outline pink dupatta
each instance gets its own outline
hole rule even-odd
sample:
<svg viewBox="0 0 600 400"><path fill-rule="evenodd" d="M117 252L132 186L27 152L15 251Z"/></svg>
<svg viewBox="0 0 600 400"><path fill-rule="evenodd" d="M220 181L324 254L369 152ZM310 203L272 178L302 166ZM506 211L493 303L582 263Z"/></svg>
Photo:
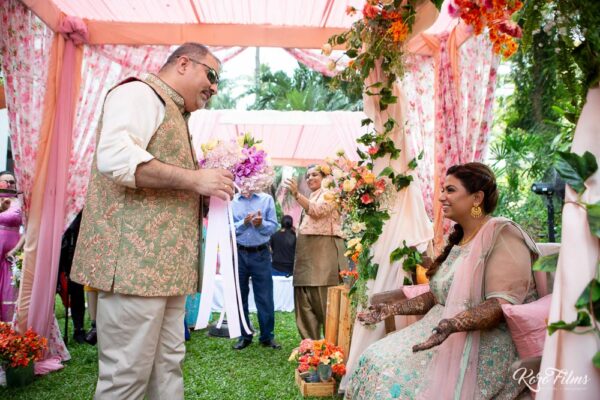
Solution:
<svg viewBox="0 0 600 400"><path fill-rule="evenodd" d="M453 399L470 400L475 398L479 390L477 383L477 373L480 337L480 331L453 333L440 345L430 364L434 368L430 377L421 387L428 389L418 395L418 399ZM484 301L484 282L486 262L493 248L499 233L505 226L512 225L518 228L531 252L537 255L538 251L534 242L520 227L513 222L505 218L497 217L486 222L474 238L469 253L463 262L456 267L453 280L445 303L445 307L442 318L446 319L452 318L461 312L469 308L473 308Z"/></svg>

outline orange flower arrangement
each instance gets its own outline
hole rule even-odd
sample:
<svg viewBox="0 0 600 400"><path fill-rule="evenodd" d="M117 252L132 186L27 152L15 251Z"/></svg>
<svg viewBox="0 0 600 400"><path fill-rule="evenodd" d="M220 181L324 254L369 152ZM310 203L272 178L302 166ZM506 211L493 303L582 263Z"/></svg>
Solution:
<svg viewBox="0 0 600 400"><path fill-rule="evenodd" d="M358 272L354 270L344 270L339 273L339 274L342 278L347 277L353 277L354 279L358 279Z"/></svg>
<svg viewBox="0 0 600 400"><path fill-rule="evenodd" d="M409 27L401 20L397 20L392 23L391 27L386 31L391 34L394 42L398 43L399 42L403 42L407 39L409 32Z"/></svg>
<svg viewBox="0 0 600 400"><path fill-rule="evenodd" d="M36 333L30 328L23 335L12 329L11 325L5 322L0 322L0 363L14 368L19 367L27 367L31 362L40 360L44 351L47 347L47 339L42 337Z"/></svg>
<svg viewBox="0 0 600 400"><path fill-rule="evenodd" d="M519 0L454 0L454 4L449 4L449 11L450 15L460 18L473 28L475 34L480 35L487 26L490 39L492 42L494 52L508 58L514 54L519 46L515 40L523 35L521 29L512 19L512 15L523 7L523 3Z"/></svg>
<svg viewBox="0 0 600 400"><path fill-rule="evenodd" d="M362 18L356 20L348 30L329 38L328 43L331 47L340 46L345 46L345 55L351 62L335 76L332 82L334 87L340 86L352 93L361 94L368 89L363 86L366 78L379 62L388 79L383 80L379 93L383 99L382 109L395 101L388 90L391 82L403 74L403 61L404 45L409 36L416 17L416 8L422 0L366 0L361 10L351 6L346 6L346 14L352 16L358 13L362 13ZM336 60L332 60L335 65L343 56Z"/></svg>
<svg viewBox="0 0 600 400"><path fill-rule="evenodd" d="M304 339L301 342L299 347L293 350L288 360L292 362L294 361L298 362L298 366L297 370L301 373L309 371L315 371L320 364L331 365L333 376L339 380L346 372L344 361L344 354L341 348L332 344L324 339L320 340Z"/></svg>

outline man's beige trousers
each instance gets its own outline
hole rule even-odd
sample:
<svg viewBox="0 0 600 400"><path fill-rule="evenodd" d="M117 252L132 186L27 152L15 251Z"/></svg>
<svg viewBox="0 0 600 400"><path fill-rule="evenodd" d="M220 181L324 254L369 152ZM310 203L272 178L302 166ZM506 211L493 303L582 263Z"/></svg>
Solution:
<svg viewBox="0 0 600 400"><path fill-rule="evenodd" d="M95 400L143 399L145 394L149 400L161 399L179 400L184 398L182 366L185 354L184 333L184 318L185 296L157 297L144 297L116 294L101 291L98 298L97 315L97 326L99 361L99 375L95 396Z"/></svg>

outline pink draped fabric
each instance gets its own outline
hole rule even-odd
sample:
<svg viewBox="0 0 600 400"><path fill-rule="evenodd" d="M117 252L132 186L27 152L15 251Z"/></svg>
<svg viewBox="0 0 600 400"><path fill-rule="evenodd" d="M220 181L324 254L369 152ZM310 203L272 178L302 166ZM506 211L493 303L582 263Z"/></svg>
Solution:
<svg viewBox="0 0 600 400"><path fill-rule="evenodd" d="M49 355L60 351L61 343L55 343L51 337L54 321L54 301L63 226L66 198L66 191L75 109L77 97L82 53L81 45L87 38L87 30L82 20L65 16L60 22L59 31L55 36L49 70L50 83L45 98L44 118L41 130L42 143L40 148L32 196L32 205L28 227L24 262L25 266L17 316L17 325L20 330L30 326L41 335L49 338ZM39 371L49 371L58 365L53 360L39 362Z"/></svg>
<svg viewBox="0 0 600 400"><path fill-rule="evenodd" d="M316 50L310 50L291 48L286 48L285 50L298 61L310 68L326 76L331 77L337 74L337 72L346 66L348 59L340 59L337 63L336 69L331 70L327 67L332 59L336 59L338 57L322 55L320 51Z"/></svg>
<svg viewBox="0 0 600 400"><path fill-rule="evenodd" d="M568 323L577 319L577 312L574 305L586 286L597 276L600 248L599 239L592 234L589 228L586 210L572 202L577 201L577 195L569 186L566 191L562 220L563 225L562 240L553 291L549 322L555 322L562 320ZM539 381L538 400L565 400L575 398L585 400L597 399L600 392L600 370L592 365L592 357L598 350L598 338L595 332L580 334L559 330L551 336L546 336L540 374L544 379ZM600 88L597 87L589 90L586 102L577 125L571 151L581 155L587 150L600 160ZM600 172L596 171L586 182L586 190L580 200L589 204L594 204L600 202ZM561 374L573 378L553 380Z"/></svg>
<svg viewBox="0 0 600 400"><path fill-rule="evenodd" d="M12 146L15 163L15 172L19 189L23 191L24 215L27 219L30 209L37 161L39 152L39 134L42 123L42 112L47 83L49 57L53 39L53 34L44 24L19 1L11 0L4 2L4 7L0 9L0 47L3 63L2 67L6 76L6 85L7 103ZM64 360L71 358L58 332L57 320L53 317L49 323L51 334L47 335L49 343L49 354ZM33 269L28 265L23 272L20 292L31 292ZM45 370L44 365L36 367L36 371ZM55 286L48 285L53 291Z"/></svg>
<svg viewBox="0 0 600 400"><path fill-rule="evenodd" d="M18 0L6 0L0 8L0 51L5 80L6 99L13 154L15 162L14 168L19 190L23 192L23 208L26 219L30 208L30 199L38 150L39 129L41 125L44 94L46 89L48 69L47 65L53 34L43 23Z"/></svg>
<svg viewBox="0 0 600 400"><path fill-rule="evenodd" d="M480 331L476 331L452 333L440 346L430 364L434 368L427 376L428 381L421 386L427 388L424 393L420 393L417 398L422 400L441 399L454 399L469 400L477 398L480 392L477 378ZM486 260L492 249L498 234L503 227L514 223L504 218L492 218L484 224L473 240L469 252L464 261L457 266L452 281L445 303L442 318L447 319L453 317L469 308L479 305L484 300L483 285ZM523 233L526 242L531 249L535 249L535 244Z"/></svg>
<svg viewBox="0 0 600 400"><path fill-rule="evenodd" d="M435 221L435 243L438 248L443 242L443 235L449 224L444 225L438 199L446 169L454 164L475 161L484 161L490 132L498 56L493 54L489 40L483 35L466 39L469 33L463 24L457 24L451 31L433 35L422 34L420 38L421 45L414 47L418 54L412 54L407 57L407 73L403 80L403 86L409 99L407 108L410 143L408 147L413 156L423 151L424 157L418 168L418 174L423 180L423 193L428 213ZM433 102L428 100L434 98Z"/></svg>
<svg viewBox="0 0 600 400"><path fill-rule="evenodd" d="M434 102L426 100L433 98L435 91L434 87L435 65L433 57L416 54L411 54L406 57L406 72L403 78L401 85L406 94L407 102L406 134L408 139L406 151L411 159L423 152L423 158L416 171L419 178L426 211L430 219L433 219L434 166L435 144L434 128L435 124Z"/></svg>

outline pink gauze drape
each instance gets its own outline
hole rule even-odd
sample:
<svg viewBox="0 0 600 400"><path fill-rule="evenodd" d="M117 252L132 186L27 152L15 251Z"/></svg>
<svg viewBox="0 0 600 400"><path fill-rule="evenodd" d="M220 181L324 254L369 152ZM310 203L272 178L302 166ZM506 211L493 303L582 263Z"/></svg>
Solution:
<svg viewBox="0 0 600 400"><path fill-rule="evenodd" d="M15 162L14 170L19 190L23 192L23 208L27 220L38 147L39 131L41 123L44 94L46 89L48 68L47 67L53 34L35 15L18 0L6 0L0 8L0 51L5 81L5 88L12 149Z"/></svg>
<svg viewBox="0 0 600 400"><path fill-rule="evenodd" d="M45 373L62 366L57 361L57 357L64 360L68 356L61 341L56 343L52 334L54 319L54 302L62 235L64 228L66 192L74 118L79 83L83 42L87 40L87 28L81 19L66 16L60 20L59 31L55 35L52 59L49 70L49 79L54 81L48 87L44 110L44 121L50 121L42 125L40 149L32 195L32 207L26 235L25 264L28 269L33 266L34 275L24 273L24 278L34 280L31 284L23 287L20 294L17 321L19 329L25 329L24 325L33 327L36 332L49 339L49 350L44 361L38 363L38 372Z"/></svg>
<svg viewBox="0 0 600 400"><path fill-rule="evenodd" d="M331 70L327 67L332 59L338 59L334 56L323 56L319 50L311 50L292 48L287 48L284 50L298 61L311 69L321 73L325 76L331 77L335 75L343 68L347 65L347 59L342 59L338 61L334 70Z"/></svg>
<svg viewBox="0 0 600 400"><path fill-rule="evenodd" d="M45 149L45 142L40 142L40 131L46 90L48 86L48 75L51 50L55 37L45 25L18 0L6 0L0 10L0 48L6 80L7 103L12 146L15 163L14 167L19 189L23 192L24 211L28 227L34 182L39 177L35 167L41 150ZM50 350L47 355L47 362L52 363L51 370L60 368L59 360L65 360L70 357L62 341L55 318L52 317L44 334L48 338ZM26 303L19 302L17 312L24 306L28 309L33 280L35 263L30 262L24 266L20 289L20 294L26 292ZM19 326L17 319L18 328L22 331L28 327L26 314ZM35 368L36 373L45 373L48 367L43 364ZM54 291L54 287L51 283L49 287ZM37 233L37 227L31 230ZM41 196L38 196L38 204Z"/></svg>
<svg viewBox="0 0 600 400"><path fill-rule="evenodd" d="M600 241L590 231L586 209L574 203L578 196L571 188L567 187L562 219L562 240L553 290L552 300L548 322L556 322L560 320L569 323L577 319L577 311L574 305L586 286L597 276L598 266L600 259ZM552 336L546 336L538 386L539 390L536 400L567 400L576 398L583 400L597 399L600 393L600 370L592 365L592 358L599 348L597 333L578 334L558 329ZM571 151L581 155L588 150L599 160L600 157L600 88L596 87L589 91L586 102L577 125ZM596 171L586 182L586 190L580 200L593 205L600 201L600 172Z"/></svg>

